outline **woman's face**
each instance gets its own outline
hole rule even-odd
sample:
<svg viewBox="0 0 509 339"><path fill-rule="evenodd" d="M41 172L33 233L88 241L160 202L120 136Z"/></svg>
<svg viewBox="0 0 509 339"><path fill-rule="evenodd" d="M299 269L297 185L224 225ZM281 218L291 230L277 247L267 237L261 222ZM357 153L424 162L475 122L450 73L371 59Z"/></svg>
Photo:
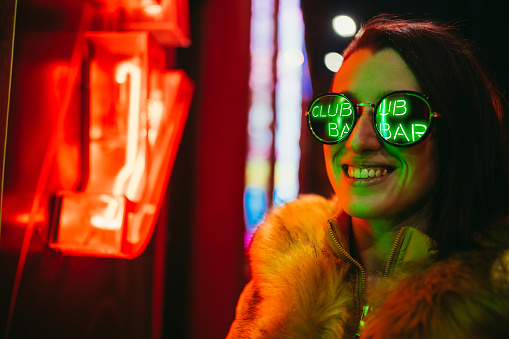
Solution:
<svg viewBox="0 0 509 339"><path fill-rule="evenodd" d="M323 145L328 176L344 211L352 217L398 223L415 214L426 201L437 180L438 174L438 158L436 142L432 133L423 141L413 146L402 148L386 144L377 135L372 124L373 107L362 106L362 113L349 137L341 143L332 145ZM376 103L385 95L391 92L402 90L422 92L415 77L404 61L394 49L385 49L378 52L367 50L360 50L352 54L343 64L334 78L332 92L344 93L356 103Z"/></svg>

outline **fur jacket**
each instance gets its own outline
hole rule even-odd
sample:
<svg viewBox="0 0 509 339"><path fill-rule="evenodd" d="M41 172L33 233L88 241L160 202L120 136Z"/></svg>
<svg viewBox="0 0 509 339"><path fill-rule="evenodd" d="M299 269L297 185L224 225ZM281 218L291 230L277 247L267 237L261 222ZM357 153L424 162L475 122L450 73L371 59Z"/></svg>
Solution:
<svg viewBox="0 0 509 339"><path fill-rule="evenodd" d="M440 261L436 260L433 240L413 228L402 228L396 240L384 274L376 286L366 291L362 267L348 252L349 222L336 217L337 210L336 201L309 194L278 208L268 215L255 234L249 249L251 276L239 299L234 320L227 338L353 338L359 335L363 338L503 338L509 331L509 299L508 278L509 254L502 245L509 238L505 227L495 237L497 242L486 238L480 239L485 249L461 253Z"/></svg>

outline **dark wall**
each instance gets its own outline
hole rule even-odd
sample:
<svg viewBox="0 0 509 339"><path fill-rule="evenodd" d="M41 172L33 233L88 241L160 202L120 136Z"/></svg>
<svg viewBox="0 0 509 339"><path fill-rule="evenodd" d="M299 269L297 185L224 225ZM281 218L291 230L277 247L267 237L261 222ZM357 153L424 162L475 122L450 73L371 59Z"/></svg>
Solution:
<svg viewBox="0 0 509 339"><path fill-rule="evenodd" d="M166 338L224 338L233 319L236 302L245 281L243 236L244 232L243 204L244 170L247 147L247 114L249 106L249 44L250 2L234 0L211 0L207 1L191 1L192 46L178 51L177 62L195 82L196 89L185 132L180 147L170 185L170 211L168 261L164 334Z"/></svg>
<svg viewBox="0 0 509 339"><path fill-rule="evenodd" d="M314 88L315 92L326 91L332 78L333 74L323 66L323 57L327 52L334 51L341 53L352 39L337 36L332 30L331 23L333 17L340 14L345 14L354 18L357 23L362 23L374 16L381 13L388 13L414 17L437 19L453 24L458 27L465 37L473 41L478 48L478 56L496 81L504 88L509 88L509 66L505 57L509 51L509 25L506 19L506 15L509 5L506 1L498 0L481 1L469 0L464 1L452 0L408 1L404 0L370 1L301 0L306 28L306 42Z"/></svg>

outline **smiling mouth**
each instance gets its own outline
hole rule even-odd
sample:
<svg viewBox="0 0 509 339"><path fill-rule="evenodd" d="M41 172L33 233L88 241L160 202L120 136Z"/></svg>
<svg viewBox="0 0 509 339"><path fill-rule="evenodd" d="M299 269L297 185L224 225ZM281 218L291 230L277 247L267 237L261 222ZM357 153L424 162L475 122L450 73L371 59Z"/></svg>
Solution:
<svg viewBox="0 0 509 339"><path fill-rule="evenodd" d="M350 178L361 179L369 179L381 177L385 176L395 170L391 167L380 166L372 167L359 167L347 165L342 165L343 172Z"/></svg>

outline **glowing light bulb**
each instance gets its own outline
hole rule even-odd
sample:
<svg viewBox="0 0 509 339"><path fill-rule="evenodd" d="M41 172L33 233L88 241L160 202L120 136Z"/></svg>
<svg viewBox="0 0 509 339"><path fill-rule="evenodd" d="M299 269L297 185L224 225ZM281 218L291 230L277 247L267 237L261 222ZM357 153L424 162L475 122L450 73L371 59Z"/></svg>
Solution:
<svg viewBox="0 0 509 339"><path fill-rule="evenodd" d="M338 53L334 52L330 52L325 55L324 60L325 65L329 70L333 72L337 72L342 64L343 60L343 56Z"/></svg>
<svg viewBox="0 0 509 339"><path fill-rule="evenodd" d="M297 67L301 66L304 62L304 57L303 53L299 50L294 48L293 48L286 50L284 53L284 59L287 64L292 67Z"/></svg>
<svg viewBox="0 0 509 339"><path fill-rule="evenodd" d="M155 16L161 13L162 11L162 6L158 4L151 4L147 6L144 9L145 12L150 15Z"/></svg>
<svg viewBox="0 0 509 339"><path fill-rule="evenodd" d="M340 15L335 17L332 22L333 28L337 34L343 37L351 37L356 33L357 29L356 25L354 21L351 17L343 15Z"/></svg>

